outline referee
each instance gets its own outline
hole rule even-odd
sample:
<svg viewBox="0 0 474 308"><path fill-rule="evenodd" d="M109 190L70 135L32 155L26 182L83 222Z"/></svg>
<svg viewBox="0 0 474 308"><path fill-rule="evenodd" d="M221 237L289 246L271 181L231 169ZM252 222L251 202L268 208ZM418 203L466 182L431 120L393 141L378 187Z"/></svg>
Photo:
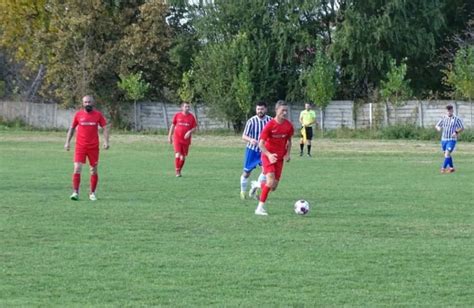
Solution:
<svg viewBox="0 0 474 308"><path fill-rule="evenodd" d="M311 109L312 105L309 103L305 103L305 109L300 114L299 121L302 127L301 131L300 150L300 156L303 156L304 146L305 142L307 145L307 155L311 158L311 142L313 135L313 126L316 122L316 115L315 111Z"/></svg>

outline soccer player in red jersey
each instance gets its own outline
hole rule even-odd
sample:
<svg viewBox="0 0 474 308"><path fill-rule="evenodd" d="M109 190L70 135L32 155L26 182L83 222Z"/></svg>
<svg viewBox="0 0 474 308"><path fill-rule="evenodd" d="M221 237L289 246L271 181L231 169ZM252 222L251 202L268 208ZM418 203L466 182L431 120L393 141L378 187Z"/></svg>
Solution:
<svg viewBox="0 0 474 308"><path fill-rule="evenodd" d="M69 199L74 200L79 200L79 191L81 176L82 165L86 163L86 157L90 165L90 191L89 198L93 201L97 200L95 192L98 184L98 177L99 145L98 126L103 128L104 143L103 144L104 149L109 149L109 137L106 120L100 111L94 110L95 100L91 95L83 96L82 103L83 108L75 114L72 124L68 131L65 146L66 151L70 151L70 142L77 127L76 144L74 158L73 187L73 192Z"/></svg>
<svg viewBox="0 0 474 308"><path fill-rule="evenodd" d="M169 131L168 137L168 141L174 145L175 157L175 163L176 177L181 177L181 171L184 165L186 156L188 155L190 144L191 144L192 134L197 128L197 124L196 120L194 116L190 111L190 104L187 102L183 102L181 105L181 111L175 114L173 118L172 124Z"/></svg>
<svg viewBox="0 0 474 308"><path fill-rule="evenodd" d="M255 214L264 216L268 215L264 207L268 196L269 192L276 190L283 170L284 161L288 162L290 159L291 141L294 131L292 123L287 120L288 112L288 106L284 101L280 100L276 103L275 109L276 111L276 116L266 124L260 136L259 145L262 152L262 157L263 172L266 177L266 182L262 182L262 191Z"/></svg>

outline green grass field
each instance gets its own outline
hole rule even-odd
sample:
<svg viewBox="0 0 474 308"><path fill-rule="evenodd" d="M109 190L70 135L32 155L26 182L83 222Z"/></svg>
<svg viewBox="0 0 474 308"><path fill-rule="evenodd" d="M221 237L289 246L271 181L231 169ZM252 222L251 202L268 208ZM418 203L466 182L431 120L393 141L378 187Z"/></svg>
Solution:
<svg viewBox="0 0 474 308"><path fill-rule="evenodd" d="M446 175L438 174L442 156L437 142L321 140L314 142L314 158L299 158L294 147L292 161L286 165L279 189L270 195L267 206L270 216L261 218L253 214L257 201L239 199L239 179L244 146L237 137L196 136L182 178L174 178L172 149L163 136L121 135L111 137L111 149L101 154L98 202L87 200L88 172L83 173L81 201L69 201L73 153L62 150L66 133L0 132L0 306L149 306L153 305L196 306L474 306L474 300L474 144L459 143L454 159L458 172ZM313 208L308 216L293 214L292 205L299 197L308 200Z"/></svg>

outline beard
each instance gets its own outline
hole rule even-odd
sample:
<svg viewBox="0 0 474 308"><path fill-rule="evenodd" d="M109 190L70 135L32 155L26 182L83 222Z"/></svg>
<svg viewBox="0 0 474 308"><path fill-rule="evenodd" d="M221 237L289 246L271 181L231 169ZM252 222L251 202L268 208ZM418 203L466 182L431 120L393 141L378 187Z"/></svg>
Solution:
<svg viewBox="0 0 474 308"><path fill-rule="evenodd" d="M87 112L91 112L93 110L93 106L89 105L85 106L86 113Z"/></svg>
<svg viewBox="0 0 474 308"><path fill-rule="evenodd" d="M259 118L263 118L265 115L266 114L262 112L258 112L260 113L257 113L257 115Z"/></svg>

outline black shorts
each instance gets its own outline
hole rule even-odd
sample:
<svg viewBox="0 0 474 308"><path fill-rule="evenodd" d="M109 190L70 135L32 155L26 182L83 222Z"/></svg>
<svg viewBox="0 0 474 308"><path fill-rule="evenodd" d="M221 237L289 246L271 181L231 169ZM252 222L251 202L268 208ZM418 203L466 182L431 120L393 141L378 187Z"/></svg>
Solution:
<svg viewBox="0 0 474 308"><path fill-rule="evenodd" d="M313 129L310 125L309 127L305 127L306 135L306 140L312 140L313 136ZM303 138L303 136L301 133L301 138Z"/></svg>

